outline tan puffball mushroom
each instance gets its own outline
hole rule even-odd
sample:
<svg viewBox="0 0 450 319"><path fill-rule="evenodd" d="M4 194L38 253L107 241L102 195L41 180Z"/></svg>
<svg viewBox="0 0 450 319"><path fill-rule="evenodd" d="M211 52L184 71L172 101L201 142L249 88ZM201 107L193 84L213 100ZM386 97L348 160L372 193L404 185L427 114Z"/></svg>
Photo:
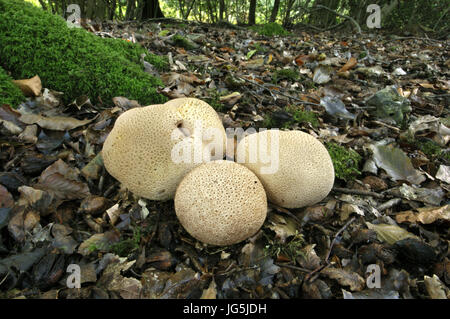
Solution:
<svg viewBox="0 0 450 319"><path fill-rule="evenodd" d="M246 136L241 140L237 148L237 162L242 163L257 175L264 186L269 201L286 208L298 208L307 206L317 203L327 196L333 187L335 177L333 164L330 156L324 145L312 135L300 131L274 131L268 130ZM257 156L255 160L250 160L253 149L250 153L249 145L259 145L263 140L267 141L266 147L262 147L264 154L268 154L270 160L261 161L261 150L257 146ZM272 149L272 140L274 132L278 132L278 149ZM263 170L273 167L273 173L265 174Z"/></svg>
<svg viewBox="0 0 450 319"><path fill-rule="evenodd" d="M201 142L201 132L194 131L194 120L202 120L201 129L211 127L215 128L219 135L225 136L225 130L217 114L212 107L200 100L191 99L189 105L176 103L160 105L152 105L144 107L130 109L119 116L112 130L105 141L102 152L105 167L109 173L135 194L153 200L168 200L174 197L176 188L181 180L191 169L203 162L212 159L207 151L200 161L194 161L193 141L195 136L200 136L200 146L201 152L209 142ZM174 160L173 151L180 145L187 145L190 151L186 161ZM193 110L188 110L191 105Z"/></svg>
<svg viewBox="0 0 450 319"><path fill-rule="evenodd" d="M208 147L209 143L213 140L213 137L208 137L208 132L205 132L206 128L212 128L223 142L222 147L219 154L215 154L215 150L211 152L212 160L216 160L223 159L226 149L226 133L222 121L216 112L208 103L196 98L176 98L165 103L164 105L175 107L183 119L184 125L190 132L194 132L196 120L201 122L204 129L203 134L203 147Z"/></svg>
<svg viewBox="0 0 450 319"><path fill-rule="evenodd" d="M208 244L221 246L234 244L242 241L255 234L263 225L267 212L267 200L265 191L257 176L245 167L234 162L221 160L203 164L197 167L187 174L178 187L175 196L175 211L180 222L187 232L197 239Z"/></svg>

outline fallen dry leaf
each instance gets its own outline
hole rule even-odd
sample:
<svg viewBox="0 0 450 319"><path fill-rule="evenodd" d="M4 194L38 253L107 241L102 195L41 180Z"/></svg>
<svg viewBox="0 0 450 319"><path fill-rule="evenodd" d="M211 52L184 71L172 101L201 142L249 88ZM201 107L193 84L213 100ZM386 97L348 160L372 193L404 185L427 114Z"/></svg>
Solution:
<svg viewBox="0 0 450 319"><path fill-rule="evenodd" d="M119 241L119 235L114 231L107 231L109 232L95 234L90 237L80 244L77 251L80 255L86 256L96 251L107 251L112 244Z"/></svg>
<svg viewBox="0 0 450 319"><path fill-rule="evenodd" d="M347 71L352 68L357 64L357 59L353 57L351 57L347 62L338 72L343 72Z"/></svg>
<svg viewBox="0 0 450 319"><path fill-rule="evenodd" d="M38 75L37 75L29 79L16 80L12 80L14 84L19 87L22 92L25 96L31 96L36 97L40 95L41 94L42 86L41 80Z"/></svg>
<svg viewBox="0 0 450 319"><path fill-rule="evenodd" d="M216 288L216 284L214 280L215 279L212 279L210 284L208 288L208 289L203 290L203 291L202 295L200 299L216 299L217 292Z"/></svg>
<svg viewBox="0 0 450 319"><path fill-rule="evenodd" d="M434 273L433 277L425 276L424 277L424 283L427 291L431 299L448 299L447 294L449 294L449 289L442 283L438 277Z"/></svg>
<svg viewBox="0 0 450 319"><path fill-rule="evenodd" d="M79 170L70 167L62 160L60 159L45 169L40 176L38 182L34 187L43 190L47 191L54 195L58 198L63 200L68 199L82 199L91 195L88 187L85 183L78 181Z"/></svg>
<svg viewBox="0 0 450 319"><path fill-rule="evenodd" d="M12 208L14 205L14 200L12 196L4 186L0 184L0 208Z"/></svg>
<svg viewBox="0 0 450 319"><path fill-rule="evenodd" d="M342 269L334 268L326 268L321 271L321 273L329 278L336 280L340 285L349 287L351 291L360 291L364 288L366 283L363 277L356 273Z"/></svg>
<svg viewBox="0 0 450 319"><path fill-rule="evenodd" d="M441 207L429 207L417 208L418 214L410 210L408 211L401 212L396 215L396 220L398 223L402 223L406 222L413 223L419 222L423 224L429 224L433 223L437 221L450 221L450 205L446 205Z"/></svg>
<svg viewBox="0 0 450 319"><path fill-rule="evenodd" d="M80 120L70 117L56 116L50 117L46 117L41 115L35 114L22 114L19 119L22 122L26 124L36 124L43 128L53 130L62 131L69 130L88 124L93 120Z"/></svg>
<svg viewBox="0 0 450 319"><path fill-rule="evenodd" d="M395 225L383 224L373 224L366 222L367 228L374 230L377 234L379 240L387 243L392 245L396 242L406 238L416 238L418 237L400 227Z"/></svg>
<svg viewBox="0 0 450 319"><path fill-rule="evenodd" d="M12 216L8 224L8 229L10 233L15 240L20 242L25 240L26 234L32 230L39 222L40 218L39 214L35 211L31 209L28 209L23 206L19 206L14 208L11 214Z"/></svg>

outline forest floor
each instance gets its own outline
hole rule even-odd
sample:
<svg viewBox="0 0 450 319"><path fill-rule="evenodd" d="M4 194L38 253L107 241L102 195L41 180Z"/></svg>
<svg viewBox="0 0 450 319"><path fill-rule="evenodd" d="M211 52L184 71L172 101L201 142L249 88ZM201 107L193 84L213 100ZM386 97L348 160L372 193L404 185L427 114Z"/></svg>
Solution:
<svg viewBox="0 0 450 319"><path fill-rule="evenodd" d="M172 201L162 203L136 198L106 172L98 155L118 115L139 104L124 97L116 97L111 108L82 96L69 105L62 105L58 93L47 87L39 97L31 98L16 111L4 104L0 109L0 165L0 298L320 298L450 298L450 256L450 154L447 146L450 139L449 94L449 40L440 41L422 37L399 37L376 31L362 34L325 32L318 34L295 29L290 35L267 37L245 28L221 28L213 26L175 23L131 23L84 25L86 29L103 37L120 38L140 43L153 53L168 56L168 67L162 72L147 64L146 71L160 76L166 86L159 91L170 98L189 96L205 100L219 112L225 127L299 129L319 138L333 154L337 176L334 188L322 202L303 209L286 209L269 204L268 216L261 230L252 238L236 245L221 247L203 245L188 235L177 220ZM81 290L66 287L70 263L81 266ZM40 112L29 126L18 119L31 106ZM21 130L16 131L4 123L12 123Z"/></svg>

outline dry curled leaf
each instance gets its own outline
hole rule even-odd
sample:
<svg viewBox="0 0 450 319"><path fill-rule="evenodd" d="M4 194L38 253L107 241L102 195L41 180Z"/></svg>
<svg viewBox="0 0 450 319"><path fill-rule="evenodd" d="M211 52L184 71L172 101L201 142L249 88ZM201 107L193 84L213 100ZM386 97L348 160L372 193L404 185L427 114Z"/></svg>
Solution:
<svg viewBox="0 0 450 319"><path fill-rule="evenodd" d="M33 187L47 191L54 195L58 198L63 200L68 199L82 199L91 195L88 186L84 183L79 181L78 178L79 173L78 170L70 167L63 161L60 159L44 170L39 178L38 183Z"/></svg>
<svg viewBox="0 0 450 319"><path fill-rule="evenodd" d="M347 62L338 72L343 72L347 71L352 68L357 64L357 59L353 57L351 57Z"/></svg>
<svg viewBox="0 0 450 319"><path fill-rule="evenodd" d="M53 130L61 131L70 130L87 124L93 121L89 119L85 120L80 120L70 117L58 116L46 117L42 115L36 114L22 114L19 119L23 123L31 125L32 124L36 124L43 128Z"/></svg>
<svg viewBox="0 0 450 319"><path fill-rule="evenodd" d="M208 288L208 289L203 290L203 291L202 295L200 299L216 299L217 292L216 288L216 284L214 280L215 279L212 279L210 284Z"/></svg>
<svg viewBox="0 0 450 319"><path fill-rule="evenodd" d="M19 206L14 208L11 214L11 218L8 225L8 229L10 233L15 240L20 242L25 240L26 234L32 230L39 222L40 218L39 214L35 211L31 209L27 209L23 206Z"/></svg>
<svg viewBox="0 0 450 319"><path fill-rule="evenodd" d="M4 186L0 184L0 208L12 208L14 205L14 200L12 196Z"/></svg>
<svg viewBox="0 0 450 319"><path fill-rule="evenodd" d="M108 231L108 232L96 234L93 235L80 244L78 248L78 253L84 256L86 256L96 251L107 251L112 244L119 241L119 235L114 231Z"/></svg>
<svg viewBox="0 0 450 319"><path fill-rule="evenodd" d="M22 92L25 96L32 96L36 97L40 95L41 94L42 86L41 80L38 75L37 75L29 79L16 80L12 80L14 84L19 87Z"/></svg>
<svg viewBox="0 0 450 319"><path fill-rule="evenodd" d="M442 283L438 277L434 273L433 277L425 276L424 277L424 283L427 291L431 299L448 299L450 295L450 292L448 288Z"/></svg>
<svg viewBox="0 0 450 319"><path fill-rule="evenodd" d="M349 287L351 291L360 291L364 288L366 283L363 277L356 273L342 269L334 268L326 268L321 271L321 273L329 278L336 280L340 285Z"/></svg>

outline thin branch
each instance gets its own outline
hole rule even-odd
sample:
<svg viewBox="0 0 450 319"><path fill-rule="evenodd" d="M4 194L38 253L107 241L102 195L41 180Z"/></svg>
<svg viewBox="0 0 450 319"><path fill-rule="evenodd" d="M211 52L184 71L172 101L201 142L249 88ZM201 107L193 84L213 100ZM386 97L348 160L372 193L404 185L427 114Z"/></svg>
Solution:
<svg viewBox="0 0 450 319"><path fill-rule="evenodd" d="M332 242L331 241L330 247L327 254L325 261L328 263L329 258L331 254L332 249L336 241L338 236L355 220L355 217L353 217L340 229L339 230L335 235Z"/></svg>
<svg viewBox="0 0 450 319"><path fill-rule="evenodd" d="M288 264L276 263L274 264L280 267L288 268L293 270L297 270L303 272L310 273L311 271L311 270L304 268Z"/></svg>
<svg viewBox="0 0 450 319"><path fill-rule="evenodd" d="M394 198L378 206L377 209L380 213L381 212L387 209L397 205L401 203L401 199L399 198Z"/></svg>
<svg viewBox="0 0 450 319"><path fill-rule="evenodd" d="M244 77L235 76L238 78L248 82L263 89L268 90L271 94L273 96L277 94L300 102L303 104L308 105L320 106L320 104L309 102L302 100L299 98L292 96L289 95L279 91L275 92L274 92L267 87L251 80L247 79Z"/></svg>
<svg viewBox="0 0 450 319"><path fill-rule="evenodd" d="M348 194L359 195L368 196L372 196L380 199L386 197L382 194L370 191L366 191L362 190L345 188L334 187L332 190L338 192Z"/></svg>
<svg viewBox="0 0 450 319"><path fill-rule="evenodd" d="M320 266L314 270L309 273L308 274L305 278L305 280L310 282L314 281L317 277L318 276L311 277L315 274L319 273L324 269L330 266L329 258L331 254L331 252L336 241L338 236L355 220L355 217L353 217L342 227L341 227L335 235L331 243L327 254L325 260L325 264Z"/></svg>
<svg viewBox="0 0 450 319"><path fill-rule="evenodd" d="M334 13L334 14L339 16L350 20L355 26L357 28L358 34L360 34L362 33L361 28L357 22L356 21L356 20L349 16L336 12L336 11L329 8L325 6L321 5L316 5L317 9L318 8L324 9L330 12Z"/></svg>

